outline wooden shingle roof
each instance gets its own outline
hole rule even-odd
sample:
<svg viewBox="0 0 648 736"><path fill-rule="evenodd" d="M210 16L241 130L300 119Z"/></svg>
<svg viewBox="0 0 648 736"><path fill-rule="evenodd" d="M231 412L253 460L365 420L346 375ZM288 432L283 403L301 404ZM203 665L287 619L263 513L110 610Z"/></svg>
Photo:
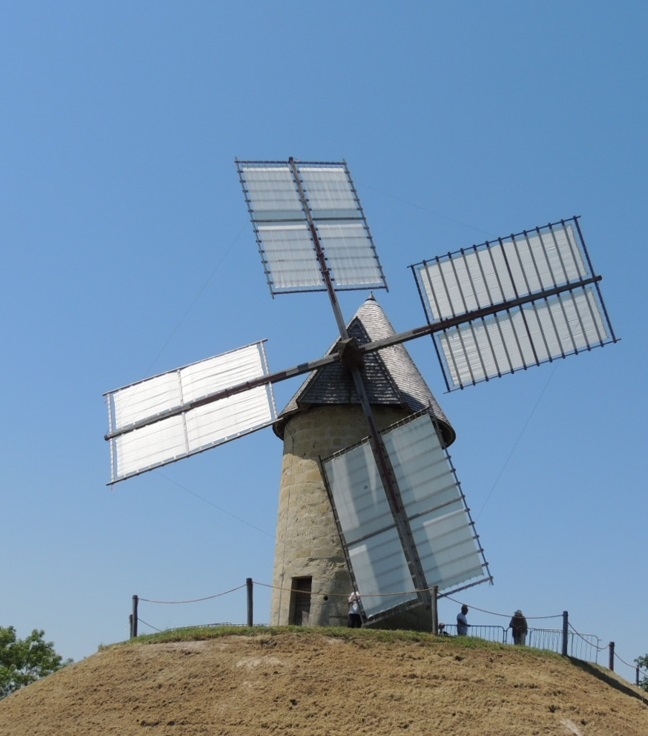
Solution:
<svg viewBox="0 0 648 736"><path fill-rule="evenodd" d="M383 405L400 406L414 413L427 408L438 421L446 444L451 444L456 436L454 430L404 346L400 344L365 355L363 371L369 400L372 405ZM286 405L274 426L275 433L282 439L286 422L294 415L315 406L330 405L360 404L351 375L345 370L339 360L312 373ZM348 334L362 344L391 336L396 332L372 294L361 306L347 326ZM327 353L332 353L336 348L336 342Z"/></svg>

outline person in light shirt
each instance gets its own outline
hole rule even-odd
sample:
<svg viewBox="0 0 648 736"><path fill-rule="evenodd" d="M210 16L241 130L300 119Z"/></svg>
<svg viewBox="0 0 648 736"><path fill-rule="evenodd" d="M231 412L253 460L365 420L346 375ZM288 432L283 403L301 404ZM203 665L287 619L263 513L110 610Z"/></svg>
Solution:
<svg viewBox="0 0 648 736"><path fill-rule="evenodd" d="M350 628L359 628L362 626L362 622L359 603L360 599L358 591L355 591L349 595L348 602L349 607L348 612L348 619L347 626Z"/></svg>
<svg viewBox="0 0 648 736"><path fill-rule="evenodd" d="M468 606L464 604L462 605L460 613L457 616L457 636L464 636L468 635L468 630L469 624L467 620Z"/></svg>

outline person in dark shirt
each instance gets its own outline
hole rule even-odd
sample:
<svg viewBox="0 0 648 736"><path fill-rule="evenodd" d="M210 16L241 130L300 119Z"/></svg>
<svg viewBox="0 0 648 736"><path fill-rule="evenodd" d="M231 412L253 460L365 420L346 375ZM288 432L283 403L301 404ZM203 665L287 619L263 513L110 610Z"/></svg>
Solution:
<svg viewBox="0 0 648 736"><path fill-rule="evenodd" d="M513 641L515 645L525 645L526 636L528 631L528 627L526 619L521 610L518 609L514 614L509 624L509 628L512 628Z"/></svg>

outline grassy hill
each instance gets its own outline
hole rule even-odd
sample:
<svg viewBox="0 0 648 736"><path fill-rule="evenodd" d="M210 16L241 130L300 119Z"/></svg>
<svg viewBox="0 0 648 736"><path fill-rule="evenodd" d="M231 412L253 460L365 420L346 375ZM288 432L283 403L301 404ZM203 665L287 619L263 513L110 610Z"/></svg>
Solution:
<svg viewBox="0 0 648 736"><path fill-rule="evenodd" d="M0 735L5 736L256 736L270 734L321 736L370 734L374 736L451 734L455 736L533 736L537 735L586 736L646 736L648 732L648 696L602 668L546 652L466 638L436 637L424 634L367 630L286 628L282 629L206 629L156 635L109 647L0 701Z"/></svg>

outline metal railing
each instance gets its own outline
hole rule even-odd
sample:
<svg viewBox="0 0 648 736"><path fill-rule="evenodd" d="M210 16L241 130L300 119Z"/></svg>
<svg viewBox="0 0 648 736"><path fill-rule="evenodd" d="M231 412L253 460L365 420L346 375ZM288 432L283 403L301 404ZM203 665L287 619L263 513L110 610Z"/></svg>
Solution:
<svg viewBox="0 0 648 736"><path fill-rule="evenodd" d="M504 627L492 625L470 625L468 636L470 636L490 641L501 643L507 643L507 631ZM444 627L444 632L451 636L457 636L457 626L453 624L446 624Z"/></svg>
<svg viewBox="0 0 648 736"><path fill-rule="evenodd" d="M582 634L569 631L567 635L567 655L574 658L598 664L598 655L601 648L601 640L595 634ZM527 635L526 646L562 653L564 632L559 629L536 629L530 628Z"/></svg>
<svg viewBox="0 0 648 736"><path fill-rule="evenodd" d="M582 660L597 663L601 640L596 635L567 632L567 655ZM561 653L563 649L564 633L561 629L539 629L529 628L526 640L526 646ZM508 629L500 626L476 625L470 625L468 635L490 641L508 644ZM457 626L453 624L445 624L444 630L448 635L457 636Z"/></svg>

